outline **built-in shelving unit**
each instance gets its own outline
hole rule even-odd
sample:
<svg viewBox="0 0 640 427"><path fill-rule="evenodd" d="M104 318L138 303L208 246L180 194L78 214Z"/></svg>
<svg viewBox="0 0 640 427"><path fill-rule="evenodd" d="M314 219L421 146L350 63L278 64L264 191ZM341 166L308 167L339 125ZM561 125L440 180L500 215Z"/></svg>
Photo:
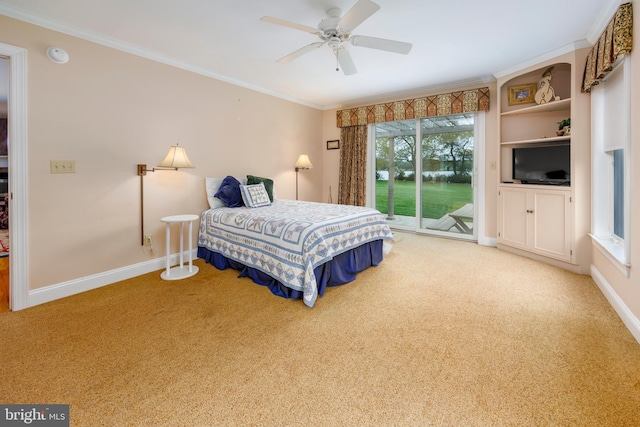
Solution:
<svg viewBox="0 0 640 427"><path fill-rule="evenodd" d="M576 174L576 157L582 164L585 160L582 148L576 149L576 137L581 148L585 139L582 130L588 127L581 124L579 133L574 132L574 126L578 120L574 115L577 97L584 103L583 95L576 91L582 70L578 71L576 67L576 53L574 52L498 79L499 99L498 128L499 132L498 151L499 158L498 185L498 247L555 264L576 271L581 271L577 264L581 255L576 252L576 224L584 228L584 219L576 220L575 189L579 186L581 193L589 183L582 169ZM521 182L513 178L513 154L515 149L530 147L545 147L566 144L570 145L570 185L541 185ZM552 68L550 86L555 92L552 100L546 103L537 104L530 96L527 104L520 100L509 106L509 93L520 87L537 87L545 72ZM570 118L572 126L569 134L558 135L560 122Z"/></svg>

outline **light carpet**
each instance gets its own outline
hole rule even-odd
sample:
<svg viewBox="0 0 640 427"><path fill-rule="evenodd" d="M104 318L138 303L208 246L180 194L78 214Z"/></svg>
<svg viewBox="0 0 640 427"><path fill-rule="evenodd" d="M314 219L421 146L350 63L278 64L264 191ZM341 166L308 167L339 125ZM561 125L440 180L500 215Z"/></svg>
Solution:
<svg viewBox="0 0 640 427"><path fill-rule="evenodd" d="M590 278L491 248L465 242L398 233L392 253L378 266L361 273L355 282L328 290L312 309L300 302L282 299L246 279L237 279L235 270L219 271L198 259L199 274L183 281L162 281L157 272L17 312L0 314L2 384L0 391L1 403L70 403L71 426L507 426L640 426L640 347Z"/></svg>

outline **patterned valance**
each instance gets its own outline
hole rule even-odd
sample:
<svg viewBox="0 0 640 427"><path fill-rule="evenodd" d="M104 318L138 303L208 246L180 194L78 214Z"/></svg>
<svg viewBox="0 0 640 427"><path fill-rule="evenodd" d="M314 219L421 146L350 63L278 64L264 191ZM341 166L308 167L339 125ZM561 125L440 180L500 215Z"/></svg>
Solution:
<svg viewBox="0 0 640 427"><path fill-rule="evenodd" d="M337 127L341 128L351 126L396 121L454 114L459 113L466 113L489 110L489 87L481 88L443 94L374 105L341 110L337 111Z"/></svg>
<svg viewBox="0 0 640 427"><path fill-rule="evenodd" d="M582 89L583 92L590 92L592 86L597 85L612 69L615 62L624 55L630 54L632 47L632 3L625 3L619 7L615 15L608 24L605 30L588 55L586 61Z"/></svg>

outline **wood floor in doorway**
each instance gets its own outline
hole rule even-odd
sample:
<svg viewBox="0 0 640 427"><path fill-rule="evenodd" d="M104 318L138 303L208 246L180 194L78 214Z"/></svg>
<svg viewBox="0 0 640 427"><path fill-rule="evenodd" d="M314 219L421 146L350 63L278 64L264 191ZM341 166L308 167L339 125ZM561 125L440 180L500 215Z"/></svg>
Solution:
<svg viewBox="0 0 640 427"><path fill-rule="evenodd" d="M0 258L0 313L3 312L9 311L9 256Z"/></svg>

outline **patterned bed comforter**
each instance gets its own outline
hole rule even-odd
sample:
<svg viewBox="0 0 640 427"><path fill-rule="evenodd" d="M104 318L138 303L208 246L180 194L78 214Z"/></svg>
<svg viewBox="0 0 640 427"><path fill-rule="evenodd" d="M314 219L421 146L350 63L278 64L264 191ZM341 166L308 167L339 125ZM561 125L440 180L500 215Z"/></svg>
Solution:
<svg viewBox="0 0 640 427"><path fill-rule="evenodd" d="M303 292L304 303L312 307L318 295L314 269L337 255L369 242L382 239L393 241L393 236L381 213L371 208L289 200L276 200L272 205L258 208L218 208L205 211L201 217L198 245L270 275L286 286Z"/></svg>

